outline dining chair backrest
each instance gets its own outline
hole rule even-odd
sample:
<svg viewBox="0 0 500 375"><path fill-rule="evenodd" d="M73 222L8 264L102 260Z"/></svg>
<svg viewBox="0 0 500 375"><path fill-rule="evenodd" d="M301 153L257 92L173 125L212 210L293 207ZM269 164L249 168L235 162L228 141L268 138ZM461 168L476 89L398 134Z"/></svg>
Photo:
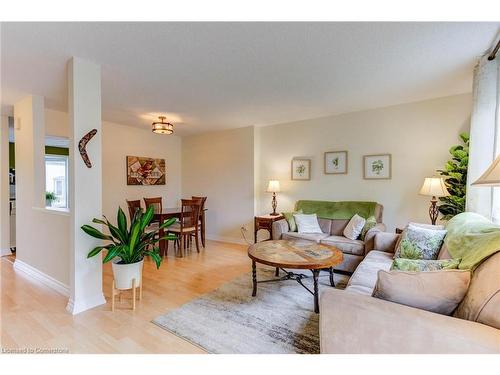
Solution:
<svg viewBox="0 0 500 375"><path fill-rule="evenodd" d="M130 219L132 220L133 216L134 218L135 213L137 210L141 210L141 204L140 200L126 200L128 208Z"/></svg>
<svg viewBox="0 0 500 375"><path fill-rule="evenodd" d="M206 196L192 196L192 200L197 199L201 200L201 206L200 210L203 211L205 209L205 205L207 198Z"/></svg>
<svg viewBox="0 0 500 375"><path fill-rule="evenodd" d="M181 229L191 227L195 227L196 231L198 230L199 220L198 220L200 213L201 205L201 201L198 199L181 199L181 212L180 223Z"/></svg>
<svg viewBox="0 0 500 375"><path fill-rule="evenodd" d="M146 204L146 210L148 207L152 205L154 208L154 213L159 214L157 213L161 213L162 209L162 197L156 197L152 198L144 198L145 206Z"/></svg>

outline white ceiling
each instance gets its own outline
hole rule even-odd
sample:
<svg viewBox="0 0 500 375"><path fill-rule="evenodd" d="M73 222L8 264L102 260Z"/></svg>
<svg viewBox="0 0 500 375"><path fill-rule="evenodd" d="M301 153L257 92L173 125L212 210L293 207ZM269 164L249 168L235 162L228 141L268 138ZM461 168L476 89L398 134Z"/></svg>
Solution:
<svg viewBox="0 0 500 375"><path fill-rule="evenodd" d="M66 110L65 64L72 55L96 62L102 66L103 120L148 128L156 113L165 113L176 126L176 133L182 135L196 132L253 125L261 126L444 96L471 91L472 71L476 59L492 46L500 28L500 23L2 23L2 106L7 109L24 95L31 93L45 96L47 107Z"/></svg>

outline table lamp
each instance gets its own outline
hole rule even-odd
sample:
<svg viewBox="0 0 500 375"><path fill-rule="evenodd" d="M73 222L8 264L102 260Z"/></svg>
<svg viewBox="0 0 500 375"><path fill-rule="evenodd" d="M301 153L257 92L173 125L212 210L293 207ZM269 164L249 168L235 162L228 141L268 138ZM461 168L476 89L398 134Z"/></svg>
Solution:
<svg viewBox="0 0 500 375"><path fill-rule="evenodd" d="M490 166L478 179L470 185L479 186L496 186L500 185L500 154L493 162Z"/></svg>
<svg viewBox="0 0 500 375"><path fill-rule="evenodd" d="M445 185L443 178L439 177L424 178L424 184L420 190L419 194L427 196L431 196L431 204L429 210L429 214L431 221L432 225L435 225L438 217L439 211L437 205L437 197L449 196L450 195Z"/></svg>
<svg viewBox="0 0 500 375"><path fill-rule="evenodd" d="M273 211L270 215L273 216L277 216L280 214L276 212L277 205L276 194L276 193L281 191L280 190L280 186L279 181L275 180L270 180L268 184L267 191L273 193L272 201L272 205Z"/></svg>

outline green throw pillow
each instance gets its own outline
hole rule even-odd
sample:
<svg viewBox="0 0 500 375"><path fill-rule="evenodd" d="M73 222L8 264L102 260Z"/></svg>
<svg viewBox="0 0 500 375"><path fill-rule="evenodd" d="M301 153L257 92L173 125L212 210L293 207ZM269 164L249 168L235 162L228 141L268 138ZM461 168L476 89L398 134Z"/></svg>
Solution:
<svg viewBox="0 0 500 375"><path fill-rule="evenodd" d="M414 272L423 271L433 271L447 269L458 269L460 259L429 260L413 259L397 258L392 262L391 270L406 271Z"/></svg>
<svg viewBox="0 0 500 375"><path fill-rule="evenodd" d="M297 210L299 211L289 212L283 212L282 215L284 216L287 221L289 225L289 231L293 232L297 232L297 226L293 215L296 214L301 214L304 212L301 210Z"/></svg>
<svg viewBox="0 0 500 375"><path fill-rule="evenodd" d="M396 250L394 258L421 259L431 260L432 259L437 259L437 257L447 231L443 230L428 229L409 224L404 230L401 236L401 240Z"/></svg>
<svg viewBox="0 0 500 375"><path fill-rule="evenodd" d="M366 234L369 230L376 226L377 223L375 217L373 216L369 216L371 217L367 218L364 226L360 235L360 240L364 241Z"/></svg>

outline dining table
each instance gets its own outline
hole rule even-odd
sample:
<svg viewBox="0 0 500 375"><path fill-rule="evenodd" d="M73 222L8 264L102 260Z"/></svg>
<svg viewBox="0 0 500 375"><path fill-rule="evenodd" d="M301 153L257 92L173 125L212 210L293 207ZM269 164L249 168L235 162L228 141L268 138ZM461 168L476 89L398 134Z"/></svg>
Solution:
<svg viewBox="0 0 500 375"><path fill-rule="evenodd" d="M172 218L180 218L182 211L182 207L176 207L174 208L164 208L159 212L155 212L153 220L162 223L166 220ZM205 247L205 214L207 210L205 207L200 214L200 224L201 238L202 246ZM167 245L167 240L160 240L159 244L160 254L162 257L166 255ZM159 237L161 238L165 236L165 229L161 228L159 231Z"/></svg>

